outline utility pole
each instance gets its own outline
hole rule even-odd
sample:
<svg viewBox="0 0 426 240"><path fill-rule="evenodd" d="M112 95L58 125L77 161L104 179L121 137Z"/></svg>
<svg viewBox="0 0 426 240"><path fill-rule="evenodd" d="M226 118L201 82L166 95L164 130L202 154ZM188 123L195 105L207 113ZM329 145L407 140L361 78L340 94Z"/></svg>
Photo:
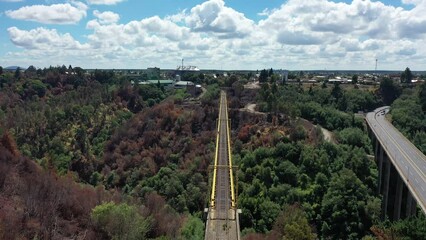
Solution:
<svg viewBox="0 0 426 240"><path fill-rule="evenodd" d="M375 71L376 76L377 74L377 69L378 59L376 58Z"/></svg>

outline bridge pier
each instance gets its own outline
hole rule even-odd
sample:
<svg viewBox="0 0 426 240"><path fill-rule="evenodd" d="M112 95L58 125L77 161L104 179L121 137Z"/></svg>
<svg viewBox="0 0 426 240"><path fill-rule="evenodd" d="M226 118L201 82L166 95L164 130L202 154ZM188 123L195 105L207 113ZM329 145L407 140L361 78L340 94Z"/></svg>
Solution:
<svg viewBox="0 0 426 240"><path fill-rule="evenodd" d="M385 149L381 145L377 138L372 133L372 141L374 148L374 152L379 174L378 179L377 191L382 197L382 219L385 219L387 215L392 220L397 220L411 216L416 214L417 210L417 203L413 196L387 155Z"/></svg>
<svg viewBox="0 0 426 240"><path fill-rule="evenodd" d="M407 188L408 192L407 190L406 207L406 215L409 216L415 215L417 210L417 204L414 198L408 189Z"/></svg>
<svg viewBox="0 0 426 240"><path fill-rule="evenodd" d="M376 159L378 159L379 178L378 181L378 193L382 193L384 191L380 190L382 189L383 177L383 162L384 158L383 153L383 149L379 143L377 139L376 140L376 146L377 148L375 152L379 152L377 153L381 155L376 155Z"/></svg>
<svg viewBox="0 0 426 240"><path fill-rule="evenodd" d="M394 208L394 212L393 219L396 220L400 219L401 218L401 214L403 189L403 182L400 176L398 174L397 176L397 180L395 197Z"/></svg>
<svg viewBox="0 0 426 240"><path fill-rule="evenodd" d="M382 192L381 192L383 196L382 205L382 211L383 217L385 216L384 213L385 215L388 211L389 199L390 195L389 188L390 183L391 163L385 154L384 155L382 150L381 153L381 161L385 163L382 165L382 173L384 170L384 174L382 174L384 177L383 184L383 188Z"/></svg>

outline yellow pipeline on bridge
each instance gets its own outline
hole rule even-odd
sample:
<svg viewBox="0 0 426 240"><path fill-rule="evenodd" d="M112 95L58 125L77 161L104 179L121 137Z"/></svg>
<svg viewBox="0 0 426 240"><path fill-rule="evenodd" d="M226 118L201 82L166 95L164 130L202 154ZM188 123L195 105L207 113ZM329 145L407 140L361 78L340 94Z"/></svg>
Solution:
<svg viewBox="0 0 426 240"><path fill-rule="evenodd" d="M227 130L227 140L228 152L229 166L230 182L231 200L231 204L232 208L235 208L235 197L234 186L232 168L232 154L230 142L230 128L229 124L230 120L228 117L228 106L226 98L225 99L226 114Z"/></svg>
<svg viewBox="0 0 426 240"><path fill-rule="evenodd" d="M219 140L220 136L219 133L220 125L220 121L218 120L217 123L217 135L216 140L215 157L213 175L212 192L211 194L210 205L213 209L215 206L215 196L216 182L217 170L218 160L219 144ZM219 118L220 120L222 106L221 102L220 102L219 113ZM222 97L221 100L219 100L222 101Z"/></svg>

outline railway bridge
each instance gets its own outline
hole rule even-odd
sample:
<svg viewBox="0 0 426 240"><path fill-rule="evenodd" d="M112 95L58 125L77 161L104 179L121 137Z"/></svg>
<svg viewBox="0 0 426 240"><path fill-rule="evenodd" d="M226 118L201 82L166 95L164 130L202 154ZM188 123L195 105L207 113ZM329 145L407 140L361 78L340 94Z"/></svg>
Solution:
<svg viewBox="0 0 426 240"><path fill-rule="evenodd" d="M222 91L220 97L219 115L217 123L217 131L215 155L213 170L213 175L210 199L207 211L207 218L205 236L205 240L240 240L240 232L238 215L238 211L236 205L232 159L232 155L230 139L230 127L228 115L228 110L226 93Z"/></svg>

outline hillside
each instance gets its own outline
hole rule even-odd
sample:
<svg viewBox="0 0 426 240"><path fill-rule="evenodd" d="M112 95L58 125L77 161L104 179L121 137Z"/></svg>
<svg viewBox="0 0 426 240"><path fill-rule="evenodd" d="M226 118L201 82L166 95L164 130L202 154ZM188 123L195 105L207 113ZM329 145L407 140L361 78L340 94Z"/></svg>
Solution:
<svg viewBox="0 0 426 240"><path fill-rule="evenodd" d="M31 239L37 236L49 239L79 238L83 239L85 235L89 240L103 237L90 222L90 213L92 208L104 201L112 200L112 195L94 187L76 184L71 175L60 177L52 170L44 170L33 161L21 155L17 149L13 140L9 134L5 132L0 141L0 239Z"/></svg>
<svg viewBox="0 0 426 240"><path fill-rule="evenodd" d="M128 78L106 71L97 70L92 74L85 74L81 68L72 68L76 74L65 74L70 69L59 67L32 72L27 70L17 77L8 72L0 75L0 203L0 239L124 239L204 239L203 211L209 197L214 153L219 87L227 91L230 110L232 150L235 172L241 228L244 239L298 239L299 235L306 239L351 239L388 237L394 234L420 239L425 236L421 228L414 230L410 226L422 225L426 219L421 215L395 223L381 221L381 197L376 194L378 172L376 164L368 155L372 154L372 147L362 119L353 113L363 110L368 111L384 103L379 89L365 90L354 87L326 86L278 85L272 82L264 83L260 89L243 89L247 81L244 75L221 76L212 84L206 85L207 91L201 98L191 98L182 90L167 89L158 85L131 85ZM322 127L335 136L335 142L324 141ZM206 84L214 80L193 75L196 82ZM248 111L243 108L249 104L256 107ZM402 106L403 100L396 100L396 106Z"/></svg>

